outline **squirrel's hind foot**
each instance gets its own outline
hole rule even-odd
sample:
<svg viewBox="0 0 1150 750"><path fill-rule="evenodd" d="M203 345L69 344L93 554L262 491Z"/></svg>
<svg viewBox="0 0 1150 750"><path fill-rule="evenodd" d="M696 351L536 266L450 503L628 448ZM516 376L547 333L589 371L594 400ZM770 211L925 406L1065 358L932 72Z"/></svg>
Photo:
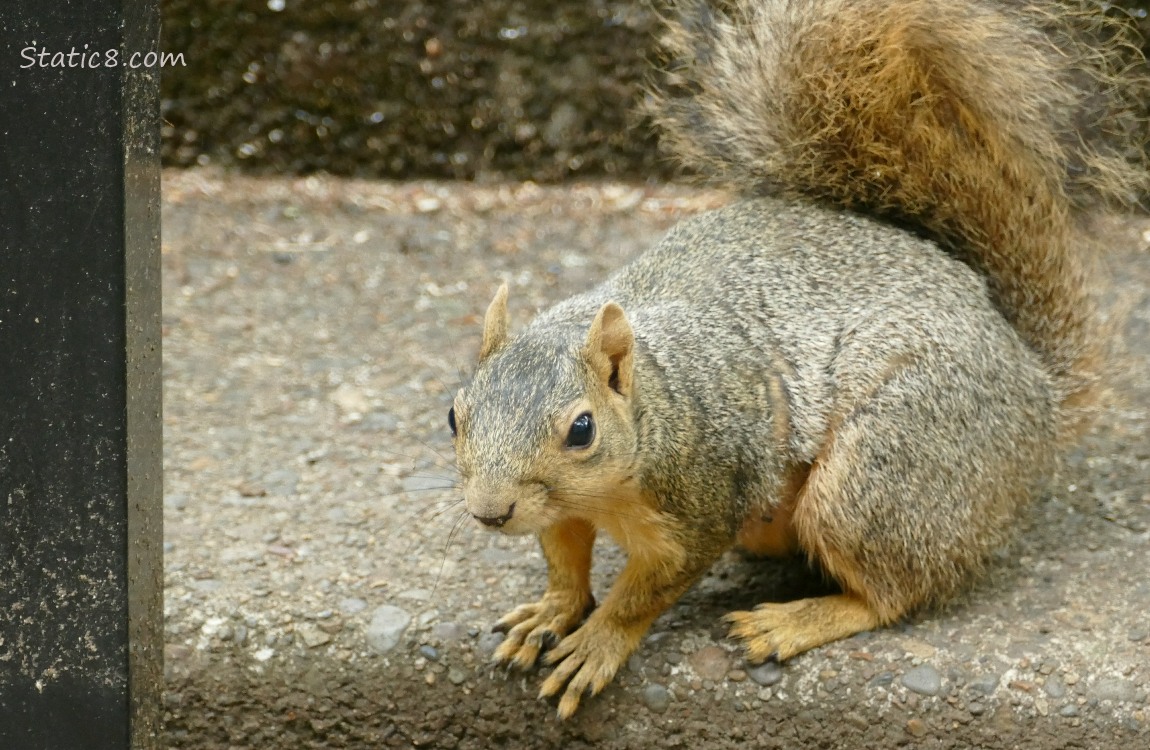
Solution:
<svg viewBox="0 0 1150 750"><path fill-rule="evenodd" d="M759 663L771 658L783 661L815 647L878 627L883 624L879 615L861 599L844 594L790 601L789 602L760 604L752 611L731 612L724 619L731 624L730 636L743 641L748 660L753 663Z"/></svg>

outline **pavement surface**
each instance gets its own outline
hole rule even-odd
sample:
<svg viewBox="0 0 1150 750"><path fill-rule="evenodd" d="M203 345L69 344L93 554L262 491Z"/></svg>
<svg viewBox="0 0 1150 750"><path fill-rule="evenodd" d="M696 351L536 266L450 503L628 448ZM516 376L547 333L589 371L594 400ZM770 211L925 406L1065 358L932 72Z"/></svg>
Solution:
<svg viewBox="0 0 1150 750"><path fill-rule="evenodd" d="M481 314L500 280L511 281L513 320L521 325L536 309L594 283L659 238L679 217L724 203L724 195L672 187L598 183L560 186L356 182L323 178L257 179L195 170L164 175L164 222L166 746L222 750L281 748L887 748L1148 748L1150 740L1150 222L1115 222L1111 306L1120 342L1113 402L989 578L954 606L814 650L780 667L746 665L719 620L726 611L821 591L825 584L800 562L761 562L730 554L662 618L611 686L566 723L554 719L555 704L536 700L540 674L508 673L487 663L500 638L489 627L506 611L543 593L546 566L533 540L486 533L464 517L455 489L446 411L477 354ZM624 562L605 539L598 547L593 581L600 596Z"/></svg>

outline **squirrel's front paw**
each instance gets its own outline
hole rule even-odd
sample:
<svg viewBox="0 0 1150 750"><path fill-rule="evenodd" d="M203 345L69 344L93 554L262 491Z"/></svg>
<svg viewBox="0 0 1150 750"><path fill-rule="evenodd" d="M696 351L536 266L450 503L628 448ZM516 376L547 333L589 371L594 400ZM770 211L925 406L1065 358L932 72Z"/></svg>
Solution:
<svg viewBox="0 0 1150 750"><path fill-rule="evenodd" d="M577 592L549 592L537 602L520 606L499 620L492 631L506 633L506 638L494 652L494 662L525 669L535 664L541 651L553 646L586 616L587 612L594 607L594 601L590 594L581 594Z"/></svg>
<svg viewBox="0 0 1150 750"><path fill-rule="evenodd" d="M584 693L595 695L605 688L638 644L642 631L634 633L601 621L596 621L593 616L579 630L567 637L545 656L544 662L557 666L541 686L539 698L555 696L566 686L558 707L558 717L565 720L574 714Z"/></svg>

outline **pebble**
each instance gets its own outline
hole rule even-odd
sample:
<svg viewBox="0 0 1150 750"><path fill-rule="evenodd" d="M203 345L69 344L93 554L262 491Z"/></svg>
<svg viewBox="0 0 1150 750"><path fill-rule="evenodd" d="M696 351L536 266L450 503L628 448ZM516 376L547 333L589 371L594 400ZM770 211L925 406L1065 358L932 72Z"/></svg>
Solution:
<svg viewBox="0 0 1150 750"><path fill-rule="evenodd" d="M308 648L314 648L331 642L331 636L321 630L313 624L306 623L297 626L296 631Z"/></svg>
<svg viewBox="0 0 1150 750"><path fill-rule="evenodd" d="M967 685L971 690L979 692L985 695L992 695L996 690L1001 678L999 674L989 673L971 679Z"/></svg>
<svg viewBox="0 0 1150 750"><path fill-rule="evenodd" d="M177 493L172 493L174 494L165 495L163 499L163 504L165 508L176 510L183 510L187 507L188 499L187 494Z"/></svg>
<svg viewBox="0 0 1150 750"><path fill-rule="evenodd" d="M447 678L453 685L460 685L465 681L466 677L465 673L457 667L452 666L447 670Z"/></svg>
<svg viewBox="0 0 1150 750"><path fill-rule="evenodd" d="M374 610L371 621L365 631L365 637L369 646L378 653L386 653L392 650L398 643L403 633L411 623L412 616L401 608L390 605L382 605Z"/></svg>
<svg viewBox="0 0 1150 750"><path fill-rule="evenodd" d="M333 636L343 630L343 622L341 618L322 619L317 623L317 627L324 632Z"/></svg>
<svg viewBox="0 0 1150 750"><path fill-rule="evenodd" d="M705 646L689 658L690 665L702 679L718 681L724 678L729 668L729 662L727 654L723 649L717 646Z"/></svg>
<svg viewBox="0 0 1150 750"><path fill-rule="evenodd" d="M505 635L501 633L488 632L481 634L477 640L477 647L482 654L490 654L494 652L503 641L505 639Z"/></svg>
<svg viewBox="0 0 1150 750"><path fill-rule="evenodd" d="M1150 638L1150 631L1143 629L1130 630L1127 636L1131 642L1140 642Z"/></svg>
<svg viewBox="0 0 1150 750"><path fill-rule="evenodd" d="M1078 707L1075 704L1071 703L1064 706L1059 710L1059 714L1064 717L1076 717L1079 713Z"/></svg>
<svg viewBox="0 0 1150 750"><path fill-rule="evenodd" d="M915 737L920 738L927 734L928 728L926 724L922 720L915 718L907 720L906 729L908 733Z"/></svg>
<svg viewBox="0 0 1150 750"><path fill-rule="evenodd" d="M403 591L398 594L398 598L419 601L426 601L431 599L432 593L429 589L418 588Z"/></svg>
<svg viewBox="0 0 1150 750"><path fill-rule="evenodd" d="M941 688L941 676L935 668L927 664L923 664L908 671L902 678L901 682L908 689L921 695L934 696L938 694Z"/></svg>
<svg viewBox="0 0 1150 750"><path fill-rule="evenodd" d="M777 662L771 661L767 661L760 665L748 667L746 671L751 680L757 684L764 687L770 687L780 682L783 676L783 671L781 667Z"/></svg>
<svg viewBox="0 0 1150 750"><path fill-rule="evenodd" d="M875 676L870 682L871 686L882 687L886 687L893 683L894 677L893 673L884 671Z"/></svg>
<svg viewBox="0 0 1150 750"><path fill-rule="evenodd" d="M337 607L340 612L346 615L353 615L363 611L367 608L368 604L365 600L358 598L345 598L338 603Z"/></svg>
<svg viewBox="0 0 1150 750"><path fill-rule="evenodd" d="M1063 682L1055 676L1052 676L1047 678L1043 687L1045 692L1049 697L1057 699L1065 696L1066 692L1066 688Z"/></svg>
<svg viewBox="0 0 1150 750"><path fill-rule="evenodd" d="M298 473L289 469L279 469L270 472L263 477L262 484L269 494L281 496L291 496L296 494L300 478Z"/></svg>
<svg viewBox="0 0 1150 750"><path fill-rule="evenodd" d="M671 695L667 688L658 684L650 684L643 689L642 694L642 699L649 709L656 713L664 713L669 707L671 699Z"/></svg>
<svg viewBox="0 0 1150 750"><path fill-rule="evenodd" d="M438 652L434 647L427 645L422 645L419 650L424 657L431 661L436 661L439 656Z"/></svg>
<svg viewBox="0 0 1150 750"><path fill-rule="evenodd" d="M1091 690L1091 696L1100 700L1108 700L1116 702L1130 702L1135 700L1136 690L1134 683L1128 680L1113 678L1106 678L1098 681Z"/></svg>
<svg viewBox="0 0 1150 750"><path fill-rule="evenodd" d="M462 626L454 622L447 621L437 623L431 628L431 636L444 642L452 642L462 640L467 633L466 629Z"/></svg>

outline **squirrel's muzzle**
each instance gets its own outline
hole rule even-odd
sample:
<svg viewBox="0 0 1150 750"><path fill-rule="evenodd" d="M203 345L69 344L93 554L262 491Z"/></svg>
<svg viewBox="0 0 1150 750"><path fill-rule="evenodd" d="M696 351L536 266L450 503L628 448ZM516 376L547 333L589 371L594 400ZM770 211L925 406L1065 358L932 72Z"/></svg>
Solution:
<svg viewBox="0 0 1150 750"><path fill-rule="evenodd" d="M490 527L501 527L512 518L516 505L513 501L505 514L498 516L482 516L475 513L471 514L481 523Z"/></svg>

